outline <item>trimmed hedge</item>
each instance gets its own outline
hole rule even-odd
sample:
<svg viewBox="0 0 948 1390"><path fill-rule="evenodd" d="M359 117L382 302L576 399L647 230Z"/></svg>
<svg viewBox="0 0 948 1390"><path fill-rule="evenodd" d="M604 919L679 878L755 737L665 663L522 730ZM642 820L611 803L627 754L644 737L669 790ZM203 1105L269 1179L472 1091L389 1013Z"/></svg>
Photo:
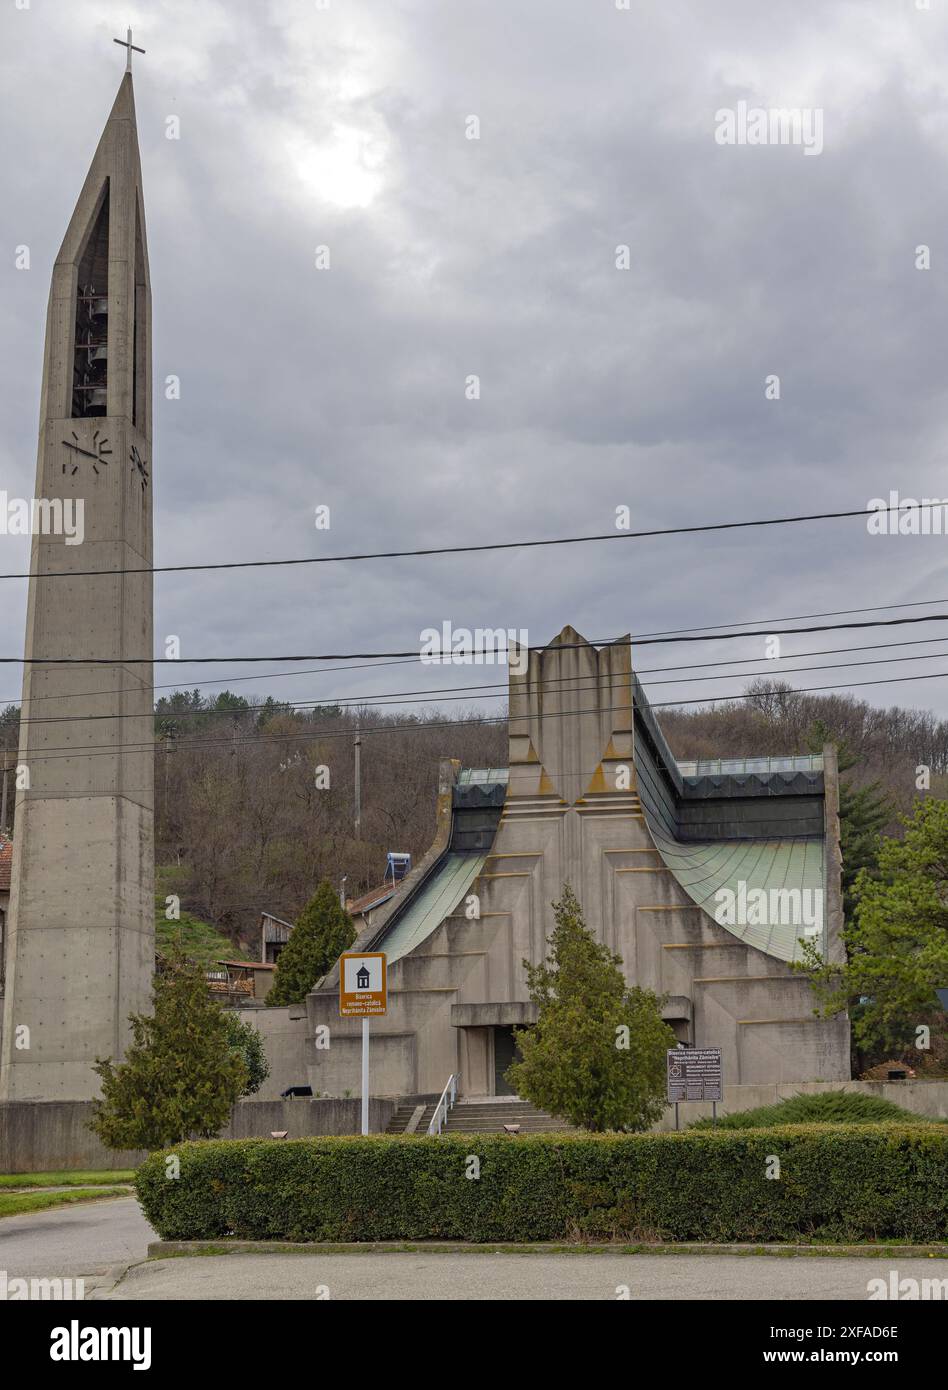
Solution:
<svg viewBox="0 0 948 1390"><path fill-rule="evenodd" d="M316 1241L453 1240L522 1242L563 1240L852 1241L894 1239L921 1243L948 1239L948 1130L937 1126L789 1126L765 1130L599 1135L326 1137L283 1141L193 1141L151 1156L137 1172L136 1189L145 1215L163 1238ZM174 1152L180 1160L180 1178L167 1178L165 1158ZM765 1167L774 1154L781 1162L781 1178L768 1180ZM480 1178L466 1177L471 1154L480 1160Z"/></svg>

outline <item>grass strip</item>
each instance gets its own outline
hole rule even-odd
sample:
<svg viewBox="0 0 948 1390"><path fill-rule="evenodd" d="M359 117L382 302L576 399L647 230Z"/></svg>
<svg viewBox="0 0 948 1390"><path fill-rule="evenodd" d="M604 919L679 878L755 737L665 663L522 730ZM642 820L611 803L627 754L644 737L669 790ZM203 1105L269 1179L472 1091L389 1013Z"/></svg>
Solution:
<svg viewBox="0 0 948 1390"><path fill-rule="evenodd" d="M127 1188L117 1187L93 1187L69 1191L13 1193L0 1192L0 1218L44 1210L49 1208L116 1197L126 1197L130 1195Z"/></svg>

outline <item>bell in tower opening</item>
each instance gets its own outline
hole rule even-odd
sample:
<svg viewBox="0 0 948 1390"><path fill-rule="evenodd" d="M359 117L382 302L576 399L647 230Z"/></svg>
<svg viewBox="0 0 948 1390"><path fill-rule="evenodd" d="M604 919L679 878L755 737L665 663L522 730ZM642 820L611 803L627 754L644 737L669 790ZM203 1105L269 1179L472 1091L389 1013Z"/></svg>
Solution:
<svg viewBox="0 0 948 1390"><path fill-rule="evenodd" d="M109 184L106 180L100 207L80 262L77 280L73 373L72 418L103 417L107 414L108 365L108 277L109 255Z"/></svg>

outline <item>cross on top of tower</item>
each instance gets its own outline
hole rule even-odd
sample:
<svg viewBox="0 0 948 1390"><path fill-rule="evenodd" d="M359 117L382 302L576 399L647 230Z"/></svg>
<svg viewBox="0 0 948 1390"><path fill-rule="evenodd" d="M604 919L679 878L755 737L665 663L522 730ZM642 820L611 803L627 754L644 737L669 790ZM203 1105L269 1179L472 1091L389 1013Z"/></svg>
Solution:
<svg viewBox="0 0 948 1390"><path fill-rule="evenodd" d="M132 40L132 30L128 27L126 40L113 39L113 41L121 46L125 46L127 50L126 72L130 73L132 70L132 52L146 53L144 49L133 45Z"/></svg>

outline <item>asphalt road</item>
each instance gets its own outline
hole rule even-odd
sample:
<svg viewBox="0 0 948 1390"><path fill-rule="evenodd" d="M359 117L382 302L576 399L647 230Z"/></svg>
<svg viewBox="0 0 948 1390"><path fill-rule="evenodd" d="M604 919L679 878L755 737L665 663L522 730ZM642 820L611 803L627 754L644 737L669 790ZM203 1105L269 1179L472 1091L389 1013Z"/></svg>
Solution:
<svg viewBox="0 0 948 1390"><path fill-rule="evenodd" d="M616 1300L625 1288L633 1301L677 1299L747 1300L807 1299L817 1301L866 1300L868 1279L888 1276L890 1264L898 1269L900 1277L948 1279L948 1260L901 1260L829 1257L686 1256L425 1254L275 1255L233 1255L164 1259L133 1267L114 1289L95 1296L119 1300L427 1300Z"/></svg>
<svg viewBox="0 0 948 1390"><path fill-rule="evenodd" d="M95 1300L428 1300L616 1300L625 1296L635 1301L687 1299L768 1301L796 1298L815 1301L866 1300L868 1280L888 1276L891 1267L902 1277L948 1280L948 1259L927 1259L705 1255L393 1254L228 1255L146 1261L148 1243L156 1238L133 1198L123 1198L0 1219L0 1269L10 1277L86 1277L86 1297Z"/></svg>
<svg viewBox="0 0 948 1390"><path fill-rule="evenodd" d="M0 1268L10 1277L74 1277L104 1273L116 1265L126 1265L146 1258L148 1242L157 1239L134 1198L119 1198L57 1208L0 1219Z"/></svg>

